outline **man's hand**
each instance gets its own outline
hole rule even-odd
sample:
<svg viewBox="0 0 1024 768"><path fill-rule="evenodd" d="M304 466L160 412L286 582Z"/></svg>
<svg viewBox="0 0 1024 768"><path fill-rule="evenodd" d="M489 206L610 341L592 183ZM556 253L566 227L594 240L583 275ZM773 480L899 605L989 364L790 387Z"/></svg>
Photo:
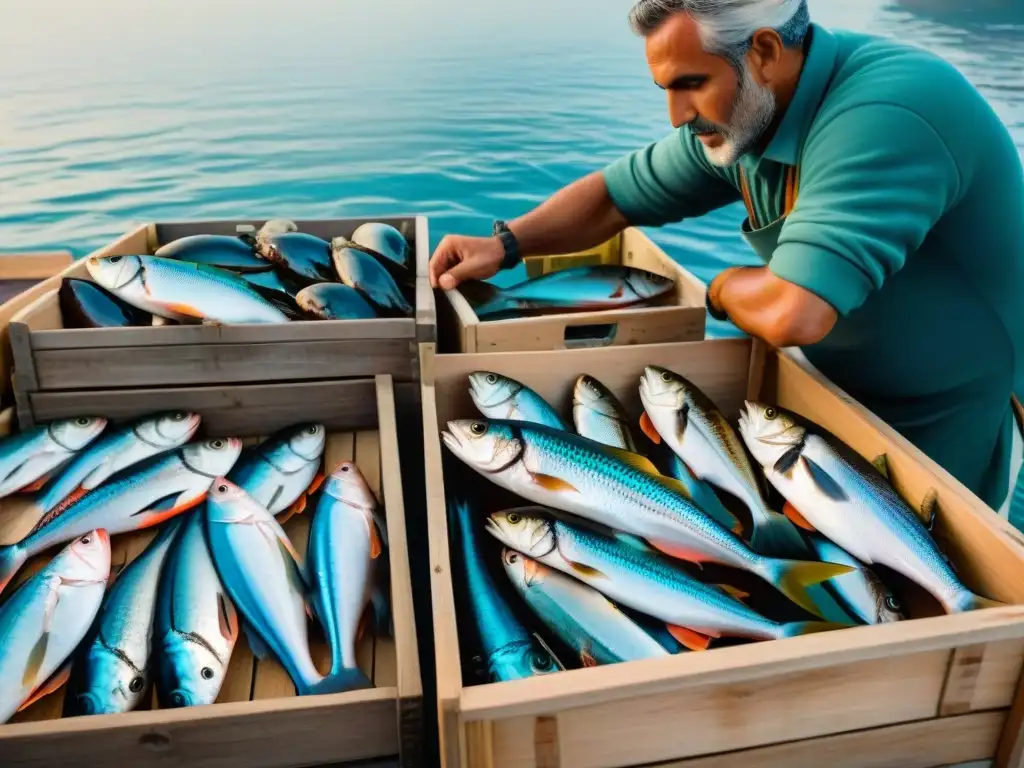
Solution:
<svg viewBox="0 0 1024 768"><path fill-rule="evenodd" d="M467 279L483 280L494 276L499 270L505 254L503 245L498 237L474 237L450 235L443 238L430 260L429 267L429 278L432 287L451 290Z"/></svg>

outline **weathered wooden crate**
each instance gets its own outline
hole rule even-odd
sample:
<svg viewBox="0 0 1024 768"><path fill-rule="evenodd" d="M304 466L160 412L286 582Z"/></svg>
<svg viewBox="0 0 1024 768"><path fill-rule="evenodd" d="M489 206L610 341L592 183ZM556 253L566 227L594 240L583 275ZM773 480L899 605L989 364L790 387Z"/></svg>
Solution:
<svg viewBox="0 0 1024 768"><path fill-rule="evenodd" d="M645 269L676 280L676 289L664 302L656 306L609 311L558 314L541 317L488 321L480 321L459 288L443 292L447 300L438 301L441 324L442 352L477 353L515 351L534 351L702 340L706 331L705 285L668 256L639 229L630 228L601 246L590 251L558 256L531 257L525 260L527 274L532 277L573 266L601 264L618 264Z"/></svg>
<svg viewBox="0 0 1024 768"><path fill-rule="evenodd" d="M57 295L59 280L10 319L9 333L15 371L15 394L23 424L32 424L33 396L52 392L123 387L211 385L346 378L388 374L398 381L418 380L417 342L434 339L434 327L422 324L434 315L430 306L417 307L419 317L352 321L295 321L278 325L172 326L133 328L65 329ZM91 255L147 254L166 243L192 234L234 234L239 225L262 226L262 220L192 222L145 225ZM411 243L417 256L417 273L426 266L429 245L428 222L424 217L373 218L399 228ZM368 219L295 221L301 231L323 237L347 236ZM89 279L84 259L59 275ZM432 291L417 286L417 302L433 303Z"/></svg>
<svg viewBox="0 0 1024 768"><path fill-rule="evenodd" d="M197 408L203 417L201 435L261 437L280 427L312 419L326 425L329 435L325 457L327 472L343 460L355 460L387 512L394 638L366 633L359 650L359 665L375 684L371 689L333 695L298 697L284 669L275 661L255 660L243 636L238 639L219 701L212 706L166 710L153 707L119 715L60 718L63 690L49 695L0 726L0 764L7 766L184 766L206 768L231 765L278 768L381 760L358 765L418 766L423 764L422 690L412 600L394 398L394 385L389 375L367 380L283 385L250 398L250 387L237 388L235 397L219 401L188 389L121 392L119 397L96 393L80 393L79 410L118 420L165 409ZM155 535L150 532L113 537L114 567L129 563ZM311 510L286 522L285 528L299 552L305 554ZM329 651L324 643L314 640L314 658L328 663ZM49 557L43 554L33 565L40 568Z"/></svg>
<svg viewBox="0 0 1024 768"><path fill-rule="evenodd" d="M482 355L433 355L429 344L421 350L433 610L442 759L448 768L601 768L648 765L694 768L819 766L921 768L994 758L997 768L1024 766L1024 538L921 452L795 358L744 339L595 350ZM449 419L479 416L467 392L467 374L478 369L503 373L526 383L559 409L571 402L572 383L581 372L596 376L621 398L632 419L642 413L637 384L645 365L662 365L692 379L729 417L738 413L744 398L760 398L813 419L869 459L885 453L894 486L914 506L933 488L939 497L935 535L967 585L1010 606L955 615L935 615L911 605L911 620L893 624L852 628L793 639L750 644L554 674L522 681L468 686L462 680L453 581L465 578L450 568L440 430Z"/></svg>

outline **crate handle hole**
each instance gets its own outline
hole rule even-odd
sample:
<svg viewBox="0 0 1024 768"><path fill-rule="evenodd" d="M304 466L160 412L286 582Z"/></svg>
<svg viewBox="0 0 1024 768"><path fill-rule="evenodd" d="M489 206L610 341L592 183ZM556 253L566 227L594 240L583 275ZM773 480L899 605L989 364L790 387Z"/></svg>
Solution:
<svg viewBox="0 0 1024 768"><path fill-rule="evenodd" d="M618 328L618 322L609 324L603 324L572 326L566 326L564 334L564 342L565 348L570 349L601 347L609 346L613 344Z"/></svg>

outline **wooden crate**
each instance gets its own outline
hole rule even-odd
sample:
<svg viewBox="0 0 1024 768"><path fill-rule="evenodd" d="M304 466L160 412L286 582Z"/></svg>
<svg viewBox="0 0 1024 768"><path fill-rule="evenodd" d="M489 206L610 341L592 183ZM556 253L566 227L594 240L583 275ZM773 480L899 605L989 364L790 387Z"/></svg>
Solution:
<svg viewBox="0 0 1024 768"><path fill-rule="evenodd" d="M422 766L422 691L411 590L394 399L395 386L387 375L368 380L296 384L278 388L276 408L265 392L252 400L246 387L239 387L235 403L211 401L207 392L195 395L186 389L170 391L125 391L122 403L102 395L80 394L81 409L118 420L168 408L199 408L203 419L201 434L257 437L306 419L323 422L329 434L324 463L329 467L354 458L385 509L390 549L391 602L395 637L367 635L359 648L360 667L374 681L374 688L335 695L297 697L288 676L276 661L255 661L242 635L238 640L218 703L211 706L168 710L155 708L118 715L60 719L63 691L47 696L0 727L0 764L6 766L147 766L186 765L192 768L238 765L268 768L332 764L387 758L387 765ZM154 533L113 537L114 565L126 564L141 552ZM284 526L298 550L304 554L311 511L290 519ZM327 663L330 651L319 640L313 644L314 658ZM46 554L35 562L39 568L46 561Z"/></svg>
<svg viewBox="0 0 1024 768"><path fill-rule="evenodd" d="M571 266L602 264L620 264L644 269L674 278L677 288L664 303L657 306L609 311L571 313L519 319L480 321L458 288L444 292L447 300L438 302L442 326L442 352L478 353L513 351L539 351L699 340L704 338L706 319L704 284L668 256L639 229L631 228L594 250L560 256L533 257L526 260L527 274L531 277Z"/></svg>
<svg viewBox="0 0 1024 768"><path fill-rule="evenodd" d="M421 352L431 570L441 752L447 768L605 768L654 764L690 768L803 766L919 768L995 758L997 768L1024 767L1024 687L1021 680L1024 651L1024 538L931 460L795 358L744 339L609 349L484 355L434 355L429 344ZM573 671L516 682L463 686L452 580L465 578L450 568L440 430L449 419L478 417L467 392L467 374L477 369L503 373L530 385L557 408L569 407L574 380L581 372L596 376L621 398L632 419L641 413L637 383L645 365L663 365L691 379L729 416L737 415L745 397L757 397L806 416L831 431L868 459L885 453L895 487L914 506L933 488L939 497L935 534L967 585L1010 606L955 615L931 615L900 622Z"/></svg>
<svg viewBox="0 0 1024 768"><path fill-rule="evenodd" d="M215 326L195 325L133 328L65 329L58 299L59 280L11 318L9 332L16 376L14 392L22 425L35 423L33 400L42 394L104 388L238 384L253 382L331 379L389 374L397 381L418 380L417 342L434 340L432 291L417 285L417 317L356 321L295 321L282 324ZM191 234L233 234L239 225L261 226L261 220L151 224L141 227L91 255L150 254L160 245ZM419 268L425 269L429 241L428 224L424 217L376 218L399 228L413 242ZM350 235L365 219L296 221L301 231L327 238ZM84 259L64 271L61 276L89 279Z"/></svg>

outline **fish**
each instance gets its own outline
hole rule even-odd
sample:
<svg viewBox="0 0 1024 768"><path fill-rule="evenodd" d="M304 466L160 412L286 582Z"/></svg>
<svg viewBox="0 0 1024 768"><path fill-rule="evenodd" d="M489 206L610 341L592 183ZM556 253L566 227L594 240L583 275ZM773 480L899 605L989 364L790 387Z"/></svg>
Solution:
<svg viewBox="0 0 1024 768"><path fill-rule="evenodd" d="M673 280L659 274L632 267L613 265L596 265L562 269L503 288L481 281L464 281L459 288L471 304L478 318L489 320L527 315L620 309L651 302L671 292L675 285Z"/></svg>
<svg viewBox="0 0 1024 768"><path fill-rule="evenodd" d="M73 418L58 420L15 433L0 440L0 498L19 492L29 493L40 489L54 474L77 454L96 439L106 428L108 420L95 416L81 416Z"/></svg>
<svg viewBox="0 0 1024 768"><path fill-rule="evenodd" d="M501 543L541 563L578 579L617 603L663 621L674 638L690 650L707 650L711 638L738 637L764 640L779 639L838 629L850 625L824 622L796 622L784 624L770 620L747 606L737 596L739 592L731 587L703 583L653 549L631 539L600 533L587 526L558 519L541 509L529 507L492 513L485 522L485 529Z"/></svg>
<svg viewBox="0 0 1024 768"><path fill-rule="evenodd" d="M105 530L91 530L67 544L49 563L19 586L0 607L0 723L6 723L16 712L63 685L68 668L66 662L90 630L101 607L111 566L110 539Z"/></svg>
<svg viewBox="0 0 1024 768"><path fill-rule="evenodd" d="M206 540L205 524L206 510L202 506L187 516L161 575L154 626L154 644L156 648L156 689L160 708L177 708L209 705L216 701L225 680L229 663L239 635L238 614L217 574Z"/></svg>
<svg viewBox="0 0 1024 768"><path fill-rule="evenodd" d="M333 261L338 278L343 283L359 292L383 316L412 316L413 308L403 294L395 280L377 259L357 249L349 247L334 247L332 251Z"/></svg>
<svg viewBox="0 0 1024 768"><path fill-rule="evenodd" d="M331 243L321 238L303 232L289 232L270 234L263 232L257 238L259 254L262 258L286 271L295 277L310 283L331 282L336 279L331 254Z"/></svg>
<svg viewBox="0 0 1024 768"><path fill-rule="evenodd" d="M60 505L68 505L99 486L113 475L144 460L180 447L193 438L202 420L199 414L175 411L148 416L108 432L79 452L54 480L43 488L37 497L31 499L33 519L40 519Z"/></svg>
<svg viewBox="0 0 1024 768"><path fill-rule="evenodd" d="M199 234L182 237L163 245L156 250L153 255L159 258L173 259L220 268L236 272L264 272L272 269L272 265L257 255L253 242L244 237L224 235Z"/></svg>
<svg viewBox="0 0 1024 768"><path fill-rule="evenodd" d="M585 374L578 377L573 391L573 418L577 433L582 436L613 447L636 453L636 445L628 423L624 408L612 392L594 377Z"/></svg>
<svg viewBox="0 0 1024 768"><path fill-rule="evenodd" d="M746 506L752 516L752 529L749 540L751 548L758 553L772 557L804 559L812 557L794 524L782 514L768 507L743 442L725 417L701 390L678 373L656 366L648 366L641 378L640 397L646 412L642 422L645 433L656 443L662 439L681 458L696 477L736 497Z"/></svg>
<svg viewBox="0 0 1024 768"><path fill-rule="evenodd" d="M337 283L318 283L305 288L296 295L296 303L310 317L327 320L370 319L378 317L376 310L354 289L346 285Z"/></svg>
<svg viewBox="0 0 1024 768"><path fill-rule="evenodd" d="M739 420L740 434L769 481L796 511L803 526L819 532L865 565L884 565L908 578L932 594L949 614L1003 605L973 592L959 580L921 520L876 468L831 434L784 409L747 400Z"/></svg>
<svg viewBox="0 0 1024 768"><path fill-rule="evenodd" d="M370 685L359 669L332 670L329 676L320 675L311 657L308 640L306 596L309 588L304 565L289 538L270 512L245 491L225 478L217 478L211 488L206 508L207 539L219 577L246 626L254 652L260 657L267 649L280 662L301 695L346 691Z"/></svg>
<svg viewBox="0 0 1024 768"><path fill-rule="evenodd" d="M136 709L149 689L152 666L153 624L156 611L158 586L162 569L180 528L181 517L168 522L142 553L120 572L105 597L94 626L75 658L68 691L64 701L64 716L75 716L124 713Z"/></svg>
<svg viewBox="0 0 1024 768"><path fill-rule="evenodd" d="M380 263L399 284L414 284L415 278L412 249L410 245L399 231L390 225L377 222L369 222L357 228L350 239L341 237L332 239L332 250L347 247L354 248L371 255Z"/></svg>
<svg viewBox="0 0 1024 768"><path fill-rule="evenodd" d="M194 507L205 498L213 479L229 471L241 452L241 441L236 438L215 439L187 444L169 454L157 456L134 471L122 473L82 497L69 506L55 510L42 519L32 532L18 543L0 548L0 591L2 591L28 558L40 553L51 547L68 541L94 528L104 528L112 535L141 530L160 524Z"/></svg>
<svg viewBox="0 0 1024 768"><path fill-rule="evenodd" d="M770 558L753 551L737 535L738 524L731 530L695 506L679 482L659 474L649 459L562 431L523 422L466 419L449 421L441 436L448 449L480 475L529 501L563 511L641 538L672 557L699 564L709 562L744 570L760 577L810 613L820 615L806 588L852 570L846 565Z"/></svg>
<svg viewBox="0 0 1024 768"><path fill-rule="evenodd" d="M549 629L576 653L581 666L587 667L668 656L669 652L655 639L629 618L600 592L515 550L503 548L501 557L504 567L514 586L529 606Z"/></svg>
<svg viewBox="0 0 1024 768"><path fill-rule="evenodd" d="M471 397L478 410L484 415L490 418L539 423L556 429L567 430L567 426L551 405L532 389L514 379L489 371L477 371L469 375L469 388Z"/></svg>
<svg viewBox="0 0 1024 768"><path fill-rule="evenodd" d="M450 497L447 504L453 561L464 578L460 583L466 590L459 595L465 599L467 611L478 636L489 682L499 682L523 679L550 674L564 670L564 665L538 635L527 631L497 586L489 569L479 532L481 518L464 497Z"/></svg>
<svg viewBox="0 0 1024 768"><path fill-rule="evenodd" d="M847 564L856 569L822 585L835 595L849 614L862 622L870 625L900 621L904 619L902 606L894 594L873 571L829 540L819 534L808 533L806 537L814 553L823 561Z"/></svg>
<svg viewBox="0 0 1024 768"><path fill-rule="evenodd" d="M355 463L348 461L339 464L327 479L312 519L308 544L308 558L313 590L313 601L332 651L332 675L344 669L356 670L356 644L361 620L369 603L374 584L375 561L386 557L379 528L376 521L379 517L377 500Z"/></svg>
<svg viewBox="0 0 1024 768"><path fill-rule="evenodd" d="M275 516L281 515L279 522L284 522L293 515L305 510L309 496L319 488L324 478L320 471L326 444L326 429L323 424L305 423L283 429L243 454L227 476L230 481L238 485Z"/></svg>
<svg viewBox="0 0 1024 768"><path fill-rule="evenodd" d="M261 272L238 273L240 277L268 297L273 297L273 300L294 307L296 295L306 286L306 281L300 281L290 275L267 265L271 268Z"/></svg>
<svg viewBox="0 0 1024 768"><path fill-rule="evenodd" d="M63 278L58 294L58 299L64 328L98 328L152 326L152 315L125 302L103 287L91 281L77 278Z"/></svg>
<svg viewBox="0 0 1024 768"><path fill-rule="evenodd" d="M92 278L126 302L160 317L185 323L200 321L211 324L262 324L288 322L288 317L243 278L229 271L203 265L145 255L116 255L104 257L92 256L85 262Z"/></svg>

